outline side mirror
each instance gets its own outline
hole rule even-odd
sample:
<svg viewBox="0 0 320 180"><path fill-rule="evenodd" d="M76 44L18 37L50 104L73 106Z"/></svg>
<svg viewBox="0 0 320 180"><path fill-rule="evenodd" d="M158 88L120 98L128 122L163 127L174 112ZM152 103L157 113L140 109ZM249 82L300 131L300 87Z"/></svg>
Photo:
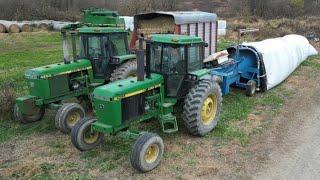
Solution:
<svg viewBox="0 0 320 180"><path fill-rule="evenodd" d="M209 46L208 43L204 43L206 44L203 46L208 47Z"/></svg>

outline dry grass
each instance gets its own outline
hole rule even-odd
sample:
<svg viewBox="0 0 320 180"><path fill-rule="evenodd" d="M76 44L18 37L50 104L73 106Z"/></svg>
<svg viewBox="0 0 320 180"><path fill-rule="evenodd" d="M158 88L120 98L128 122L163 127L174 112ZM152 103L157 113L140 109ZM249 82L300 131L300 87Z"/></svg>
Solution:
<svg viewBox="0 0 320 180"><path fill-rule="evenodd" d="M14 84L12 83L5 83L0 85L0 116L3 117L7 117L11 118L12 111L15 103L16 94Z"/></svg>
<svg viewBox="0 0 320 180"><path fill-rule="evenodd" d="M262 39L283 36L289 34L298 34L305 35L311 32L315 34L320 38L320 17L301 17L293 19L284 18L267 20L255 17L247 17L245 18L232 18L228 19L228 29L232 31L230 31L229 35L235 36L234 33L237 29L252 28L258 28L261 30L254 35L259 38L257 39Z"/></svg>

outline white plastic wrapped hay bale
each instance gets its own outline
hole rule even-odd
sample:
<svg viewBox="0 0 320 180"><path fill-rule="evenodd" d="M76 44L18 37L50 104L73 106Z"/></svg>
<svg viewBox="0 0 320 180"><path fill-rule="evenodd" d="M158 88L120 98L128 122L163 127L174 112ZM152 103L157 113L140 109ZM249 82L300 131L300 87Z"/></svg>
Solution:
<svg viewBox="0 0 320 180"><path fill-rule="evenodd" d="M20 32L20 28L17 23L16 21L7 21L1 20L0 23L4 25L6 27L6 31L10 33L18 33Z"/></svg>
<svg viewBox="0 0 320 180"><path fill-rule="evenodd" d="M6 31L6 26L4 24L0 23L0 33L5 33Z"/></svg>
<svg viewBox="0 0 320 180"><path fill-rule="evenodd" d="M263 41L257 42L244 43L244 45L252 46L258 50L262 54L267 78L267 88L268 90L274 87L279 84L283 81L305 60L310 56L319 54L316 50L309 42L305 37L298 35L288 35L283 37L272 39L268 39Z"/></svg>
<svg viewBox="0 0 320 180"><path fill-rule="evenodd" d="M227 22L224 20L218 20L218 35L221 36L225 36L227 32Z"/></svg>
<svg viewBox="0 0 320 180"><path fill-rule="evenodd" d="M120 18L123 18L125 22L125 28L126 30L133 31L134 29L134 18L130 16L120 16Z"/></svg>

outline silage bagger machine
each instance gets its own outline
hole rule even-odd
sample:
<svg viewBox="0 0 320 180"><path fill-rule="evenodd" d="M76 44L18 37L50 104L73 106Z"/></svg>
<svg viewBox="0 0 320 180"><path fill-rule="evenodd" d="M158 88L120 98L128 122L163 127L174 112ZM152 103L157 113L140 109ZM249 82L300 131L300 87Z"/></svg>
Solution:
<svg viewBox="0 0 320 180"><path fill-rule="evenodd" d="M146 41L146 54L144 59L144 53L141 42L140 47L136 52L138 69L137 72L137 77L131 77L95 88L93 95L92 102L95 113L95 117L87 117L79 121L73 128L71 134L71 139L74 146L81 151L86 151L94 148L102 142L105 134L114 135L121 133L138 138L133 146L130 160L133 167L141 172L146 172L151 170L158 166L162 157L164 150L164 146L162 138L156 134L145 132L145 133L132 130L132 124L142 122L150 119L154 119L158 121L164 133L172 133L178 131L176 115L172 111L178 107L179 102L183 102L183 118L184 124L189 133L196 136L203 136L212 131L218 122L221 109L222 97L221 91L219 86L216 82L212 80L211 69L204 68L204 49L207 44L198 37L193 36L162 34L152 35L151 39Z"/></svg>
<svg viewBox="0 0 320 180"><path fill-rule="evenodd" d="M42 119L46 108L57 110L55 121L56 127L65 133L69 132L76 122L85 116L85 109L78 103L64 103L64 101L74 98L90 101L90 94L94 88L110 82L125 78L136 74L136 56L130 52L127 39L128 33L122 26L121 21L116 12L91 9L84 12L84 23L81 25L77 24L71 25L62 30L64 55L64 62L44 66L28 70L24 73L29 89L29 95L17 98L14 110L14 114L16 118L23 123L38 121ZM71 37L72 52L73 58L68 57L67 37ZM78 40L80 45L77 47Z"/></svg>
<svg viewBox="0 0 320 180"><path fill-rule="evenodd" d="M267 90L267 83L266 72L265 68L262 54L258 50L251 46L241 45L240 42L240 37L248 33L251 33L259 31L259 29L249 28L251 29L238 29L238 45L227 47L228 56L226 61L220 64L213 68L211 73L216 81L220 84L223 95L230 93L230 87L234 87L241 88L246 90L246 96L252 96L257 91L263 92Z"/></svg>

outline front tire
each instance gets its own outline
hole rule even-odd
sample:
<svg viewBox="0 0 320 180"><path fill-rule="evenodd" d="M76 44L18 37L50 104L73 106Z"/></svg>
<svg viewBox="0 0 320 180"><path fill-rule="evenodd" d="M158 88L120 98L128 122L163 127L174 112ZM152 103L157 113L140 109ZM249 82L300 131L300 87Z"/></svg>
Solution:
<svg viewBox="0 0 320 180"><path fill-rule="evenodd" d="M183 116L184 123L188 131L191 135L198 136L203 136L212 131L218 123L220 115L222 103L222 95L221 90L218 84L212 81L204 80L199 82L199 84L192 88L186 97L185 100Z"/></svg>
<svg viewBox="0 0 320 180"><path fill-rule="evenodd" d="M77 103L66 103L61 106L57 112L55 118L55 125L61 132L66 133L70 133L72 128L76 125L75 124L83 118L85 117L85 111L81 105Z"/></svg>
<svg viewBox="0 0 320 180"><path fill-rule="evenodd" d="M17 104L15 104L13 114L14 112L14 119L15 119L24 124L39 121L42 119L45 113L45 108L43 107L35 107L35 112L31 114L27 115L20 112L19 107Z"/></svg>
<svg viewBox="0 0 320 180"><path fill-rule="evenodd" d="M137 139L133 146L132 151L130 157L131 164L133 168L140 172L146 172L150 171L154 169L159 165L163 155L164 150L164 146L162 138L156 134L152 133L144 133Z"/></svg>
<svg viewBox="0 0 320 180"><path fill-rule="evenodd" d="M103 142L104 138L104 134L99 132L94 131L91 129L91 125L98 119L86 117L82 119L72 128L71 133L71 141L72 143L78 150L83 151L87 151L93 149L97 146Z"/></svg>
<svg viewBox="0 0 320 180"><path fill-rule="evenodd" d="M115 81L119 80L124 79L131 76L136 76L137 70L137 64L135 60L133 61L129 61L121 65L121 66L114 70L114 71L111 75L110 81Z"/></svg>

